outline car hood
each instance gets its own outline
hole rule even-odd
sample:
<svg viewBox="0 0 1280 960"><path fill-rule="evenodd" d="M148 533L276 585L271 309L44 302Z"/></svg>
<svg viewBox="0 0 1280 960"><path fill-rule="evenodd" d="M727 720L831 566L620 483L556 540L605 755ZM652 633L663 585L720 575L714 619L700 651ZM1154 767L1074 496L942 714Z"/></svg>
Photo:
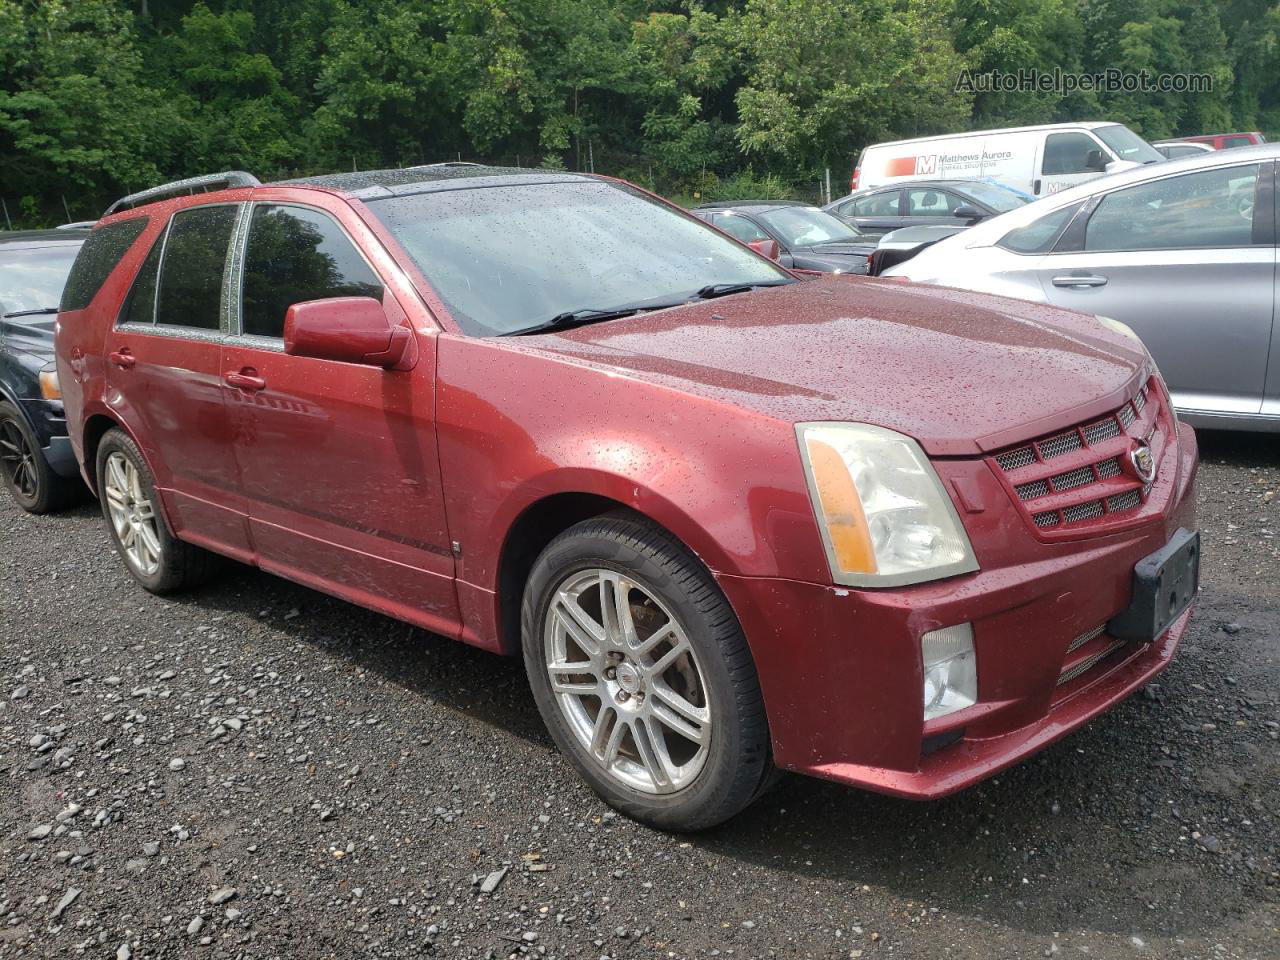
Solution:
<svg viewBox="0 0 1280 960"><path fill-rule="evenodd" d="M826 277L559 332L506 341L508 345L602 368L611 376L635 376L691 394L742 407L788 422L823 420L873 423L912 436L934 456L965 456L989 451L1115 410L1127 399L1149 362L1142 346L1083 314L1006 298L876 279Z"/></svg>
<svg viewBox="0 0 1280 960"><path fill-rule="evenodd" d="M12 352L23 352L52 359L54 352L54 336L55 320L51 315L37 317L0 319L0 339L6 349Z"/></svg>

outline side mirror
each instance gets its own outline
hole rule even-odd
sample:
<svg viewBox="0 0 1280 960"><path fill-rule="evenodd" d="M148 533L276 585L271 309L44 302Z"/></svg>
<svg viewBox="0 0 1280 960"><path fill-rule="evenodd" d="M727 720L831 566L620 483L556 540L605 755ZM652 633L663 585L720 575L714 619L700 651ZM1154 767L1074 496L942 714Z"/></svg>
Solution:
<svg viewBox="0 0 1280 960"><path fill-rule="evenodd" d="M962 204L954 209L951 215L956 218L966 221L969 226L977 223L984 219L985 215L974 206L969 204Z"/></svg>
<svg viewBox="0 0 1280 960"><path fill-rule="evenodd" d="M342 297L296 303L289 307L286 315L283 334L285 354L389 368L399 367L412 359L413 334L407 327L392 323L379 300L367 297Z"/></svg>
<svg viewBox="0 0 1280 960"><path fill-rule="evenodd" d="M763 256L775 261L780 261L780 251L779 244L774 239L764 239L749 242L748 246Z"/></svg>
<svg viewBox="0 0 1280 960"><path fill-rule="evenodd" d="M1098 149L1094 149L1087 152L1085 165L1088 170L1102 172L1106 170L1108 160L1102 150Z"/></svg>

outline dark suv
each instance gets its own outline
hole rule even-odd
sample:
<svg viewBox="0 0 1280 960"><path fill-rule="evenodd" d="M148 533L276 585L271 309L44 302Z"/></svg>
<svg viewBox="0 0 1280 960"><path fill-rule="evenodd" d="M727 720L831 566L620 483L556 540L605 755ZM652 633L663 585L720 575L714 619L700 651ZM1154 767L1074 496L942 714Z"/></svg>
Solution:
<svg viewBox="0 0 1280 960"><path fill-rule="evenodd" d="M1176 422L1163 381L1136 337L1084 313L871 278L793 273L679 209L627 183L583 175L470 167L364 172L265 185L236 173L128 198L101 222L78 262L58 326L58 355L73 441L127 569L150 591L171 591L200 581L215 554L236 558L457 640L523 657L534 699L563 754L604 798L629 814L670 829L704 828L738 812L773 781L776 767L909 797L935 797L963 788L1037 751L1134 691L1170 663L1197 591L1196 437Z"/></svg>
<svg viewBox="0 0 1280 960"><path fill-rule="evenodd" d="M67 276L90 230L79 228L0 233L0 477L17 503L29 512L42 513L70 504L84 492L74 454L67 436L61 394L54 361L54 321Z"/></svg>

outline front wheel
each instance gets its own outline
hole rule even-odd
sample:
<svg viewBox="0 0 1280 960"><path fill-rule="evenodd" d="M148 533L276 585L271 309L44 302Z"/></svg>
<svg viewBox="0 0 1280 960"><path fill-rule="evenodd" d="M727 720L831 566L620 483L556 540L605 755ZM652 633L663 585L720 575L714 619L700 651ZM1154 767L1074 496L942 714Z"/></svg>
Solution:
<svg viewBox="0 0 1280 960"><path fill-rule="evenodd" d="M532 689L545 723L561 750L602 798L627 815L664 829L688 831L712 827L742 810L767 786L773 773L767 724L755 668L739 624L711 575L687 549L652 524L627 516L610 516L582 522L557 537L537 559L525 589L522 624L524 655Z"/></svg>
<svg viewBox="0 0 1280 960"><path fill-rule="evenodd" d="M21 415L10 403L0 401L0 477L17 504L32 514L45 514L70 505L84 492L78 479L61 477L50 467L36 438Z"/></svg>

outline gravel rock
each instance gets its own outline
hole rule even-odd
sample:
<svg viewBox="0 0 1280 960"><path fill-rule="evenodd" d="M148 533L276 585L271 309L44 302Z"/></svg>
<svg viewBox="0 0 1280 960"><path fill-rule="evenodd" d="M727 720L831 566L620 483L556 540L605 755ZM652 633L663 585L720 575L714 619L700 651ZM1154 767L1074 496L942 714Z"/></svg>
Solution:
<svg viewBox="0 0 1280 960"><path fill-rule="evenodd" d="M225 903L234 898L237 894L236 888L230 887L222 887L210 894L208 898L209 903L216 906Z"/></svg>

